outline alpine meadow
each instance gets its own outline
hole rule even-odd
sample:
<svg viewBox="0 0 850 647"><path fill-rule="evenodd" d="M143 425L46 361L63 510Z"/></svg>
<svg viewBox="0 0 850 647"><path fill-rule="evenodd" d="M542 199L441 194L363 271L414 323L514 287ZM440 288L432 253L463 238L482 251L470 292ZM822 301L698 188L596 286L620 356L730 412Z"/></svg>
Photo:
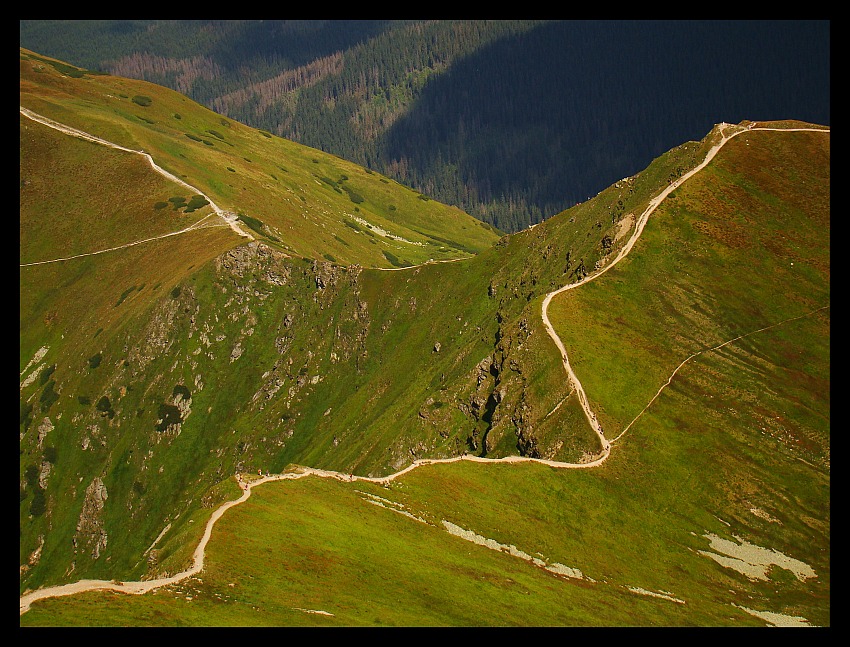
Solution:
<svg viewBox="0 0 850 647"><path fill-rule="evenodd" d="M223 115L164 85L96 71L20 47L20 626L142 627L721 627L830 626L830 126L789 119L715 124L697 141L683 141L591 197L519 231L507 231L371 168Z"/></svg>

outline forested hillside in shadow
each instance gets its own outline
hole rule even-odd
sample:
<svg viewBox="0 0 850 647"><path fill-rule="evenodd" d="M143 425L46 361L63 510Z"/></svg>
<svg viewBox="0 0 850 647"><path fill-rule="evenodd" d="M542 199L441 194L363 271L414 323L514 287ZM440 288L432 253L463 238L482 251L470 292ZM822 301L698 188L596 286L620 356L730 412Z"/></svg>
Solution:
<svg viewBox="0 0 850 647"><path fill-rule="evenodd" d="M450 203L462 204L473 214L511 231L546 217L591 196L625 176L631 175L677 142L699 139L715 122L796 118L829 124L829 41L822 39L822 26L792 22L585 22L550 23L514 38L500 40L464 59L426 86L412 110L394 124L383 139L381 158L402 181Z"/></svg>
<svg viewBox="0 0 850 647"><path fill-rule="evenodd" d="M793 119L829 125L830 21L339 21L21 21L21 45L76 64L166 85L238 121L331 153L386 174L440 201L452 204L505 231L516 231L588 198L621 178L634 174L663 152L683 141L698 139L716 123L724 121Z"/></svg>

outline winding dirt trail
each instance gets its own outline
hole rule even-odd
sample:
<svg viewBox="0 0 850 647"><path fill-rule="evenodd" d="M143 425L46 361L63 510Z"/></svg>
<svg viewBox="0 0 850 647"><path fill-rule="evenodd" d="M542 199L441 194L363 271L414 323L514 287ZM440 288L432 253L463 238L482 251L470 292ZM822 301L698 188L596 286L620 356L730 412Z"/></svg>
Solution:
<svg viewBox="0 0 850 647"><path fill-rule="evenodd" d="M633 233L614 259L604 267L575 283L569 284L548 294L542 304L542 318L548 333L561 352L563 363L571 384L577 393L582 407L590 424L600 438L604 454L599 463L606 459L610 452L611 443L619 439L650 406L682 366L693 358L702 353L718 349L747 335L774 327L786 322L781 322L726 341L713 348L694 353L680 364L654 397L632 422L612 441L606 440L603 431L590 407L580 382L571 367L563 344L552 326L548 316L548 308L552 298L564 292L575 288L602 275L613 267L629 253L640 236L650 216L667 197L687 180L707 166L725 144L733 138L741 134L756 131L798 132L802 131L831 133L828 129L814 128L794 128L744 127L739 125L720 123L717 128L722 140L710 148L705 158L701 163L673 182L654 198L650 202L637 221Z"/></svg>
<svg viewBox="0 0 850 647"><path fill-rule="evenodd" d="M71 136L122 151L140 155L146 158L153 170L170 180L186 188L195 194L203 196L208 202L214 213L209 214L197 222L181 230L164 234L114 247L68 257L20 264L23 267L65 261L127 248L136 245L189 232L207 225L201 224L213 215L221 218L225 224L211 226L228 226L240 236L254 241L253 236L245 231L239 226L237 216L218 207L207 195L156 164L149 153L124 147L71 127L60 123L20 106L20 114L32 120Z"/></svg>
<svg viewBox="0 0 850 647"><path fill-rule="evenodd" d="M676 180L663 190L659 195L652 199L637 221L633 233L614 259L603 268L574 283L565 286L548 294L542 303L541 314L547 332L561 352L563 364L568 375L569 381L576 392L587 420L599 437L602 444L603 455L597 462L602 463L610 453L610 443L605 437L602 428L590 407L584 390L569 362L567 353L562 342L555 331L548 317L548 308L553 298L562 293L575 288L599 277L613 267L629 253L641 234L650 216L666 197L688 179L701 170L710 162L721 148L733 137L750 129L721 123L718 127L722 139L709 150L703 162ZM730 135L726 134L728 127L737 129Z"/></svg>
<svg viewBox="0 0 850 647"><path fill-rule="evenodd" d="M243 492L239 498L225 503L214 512L207 523L203 536L195 550L191 568L170 577L144 581L127 582L100 580L86 580L27 592L20 597L20 615L26 613L33 601L95 590L110 590L124 593L141 594L184 580L201 572L204 564L205 550L215 524L228 509L245 501L250 497L253 487L274 481L297 479L313 475L347 482L364 481L380 484L386 484L419 467L462 460L484 463L508 463L533 462L557 468L571 469L590 468L602 465L609 455L612 441L607 440L589 404L582 386L570 365L565 347L555 331L548 317L548 307L554 297L568 290L575 288L601 276L628 254L641 234L651 214L671 192L707 165L724 145L735 136L754 130L766 130L783 132L810 131L830 133L828 129L808 128L777 128L755 127L745 128L741 126L722 123L717 126L722 139L711 148L703 162L668 186L652 200L637 221L632 235L611 263L575 283L564 286L548 294L543 300L541 314L547 332L560 351L569 382L578 395L581 405L590 424L600 438L602 453L600 457L586 463L570 463L517 456L494 459L466 455L443 459L420 459L398 472L382 477L367 477L300 466L297 471L266 476L248 481L237 475L237 480ZM682 366L699 354L715 350L744 337L814 313L830 306L825 306L812 312L733 338L714 347L693 354L681 363L647 406L614 440L618 440L650 406ZM81 132L61 126L60 130L135 153L147 154L113 145ZM167 176L196 191L167 172L162 171ZM22 106L21 113L26 114Z"/></svg>
<svg viewBox="0 0 850 647"><path fill-rule="evenodd" d="M250 497L253 488L269 482L300 479L311 475L323 478L332 478L346 482L364 481L379 484L386 484L421 466L442 463L449 463L462 460L485 463L502 462L510 463L526 461L530 461L557 467L592 467L593 463L581 464L569 464L541 459L536 459L514 456L501 459L489 459L467 455L444 459L425 459L416 461L406 468L396 473L382 477L368 477L306 467L299 467L298 471L265 476L249 480L237 475L237 480L243 492L239 498L225 503L214 511L207 523L204 533L193 554L192 565L186 570L172 576L144 581L83 580L63 585L48 587L25 593L20 598L20 616L30 609L31 603L41 599L71 595L84 592L100 590L134 594L143 594L170 584L174 584L198 574L203 570L206 546L210 539L214 525L228 509L245 501Z"/></svg>

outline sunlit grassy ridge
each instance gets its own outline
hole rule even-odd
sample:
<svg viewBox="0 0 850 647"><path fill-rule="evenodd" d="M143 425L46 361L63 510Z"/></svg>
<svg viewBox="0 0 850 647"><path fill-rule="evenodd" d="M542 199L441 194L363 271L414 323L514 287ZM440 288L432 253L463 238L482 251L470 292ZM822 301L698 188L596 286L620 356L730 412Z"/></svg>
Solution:
<svg viewBox="0 0 850 647"><path fill-rule="evenodd" d="M437 203L386 178L331 155L287 141L222 117L163 86L82 71L72 76L67 73L70 67L21 49L21 105L47 117L128 148L150 152L158 164L181 179L188 179L223 208L259 222L263 240L294 255L379 267L394 267L468 256L488 247L498 238L498 232L456 208Z"/></svg>
<svg viewBox="0 0 850 647"><path fill-rule="evenodd" d="M20 171L22 208L20 214L20 259L23 264L88 253L183 229L211 212L208 206L188 213L175 208L172 198L190 199L185 188L155 173L144 158L71 137L21 115L21 150Z"/></svg>
<svg viewBox="0 0 850 647"><path fill-rule="evenodd" d="M45 346L45 356L20 377L35 376L21 391L21 590L90 577L130 580L184 570L213 509L238 495L232 475L304 464L363 475L387 475L422 457L523 454L576 462L599 451L540 319L544 294L593 270L621 247L632 219L665 185L701 160L714 135L661 155L648 169L530 230L506 237L471 259L390 272L295 257L256 211L242 214L259 241L248 245L227 227L206 229L110 253L21 269L21 370ZM603 468L567 471L528 465L453 464L420 468L387 488L314 479L264 485L218 523L201 579L143 597L88 594L36 603L21 624L299 625L765 624L737 606L802 616L816 624L829 624L829 310L822 310L696 358L619 442ZM629 423L688 354L829 303L829 135L754 132L733 140L706 172L691 179L654 216L631 255L603 277L555 299L549 311L609 439ZM171 197L172 185L121 156L87 143L72 143L22 118L21 253L73 253L99 241L110 244L179 227L202 214L152 208ZM768 581L751 580L707 558L708 534L743 539L807 562L818 575L804 582L775 566ZM585 578L566 577L449 534L443 520L552 564L581 570ZM42 158L82 178L78 186L66 182L56 211ZM86 226L64 226L63 236L45 242L52 214L69 210ZM99 181L106 160L140 184L126 195L115 182ZM315 178L305 199L339 194L340 183ZM86 491L99 478L109 496L95 513ZM361 491L396 502L426 524L385 508ZM368 235L345 223L351 242Z"/></svg>
<svg viewBox="0 0 850 647"><path fill-rule="evenodd" d="M713 163L670 197L651 218L657 224L646 231L632 254L598 281L560 297L551 307L566 340L581 340L571 355L577 370L588 376L581 381L610 424L612 438L643 408L669 373L690 354L741 335L829 305L829 134L801 133L776 134L756 131L732 140ZM801 348L791 345L778 356L763 356L778 351L775 340L760 351L763 337L786 334L782 328L748 338L721 353L743 346L752 357L750 370L764 371L763 363L787 367L793 384L806 372L828 384L828 325L822 334L800 338ZM656 364L658 379L648 380L632 367ZM822 400L821 409L828 412L829 392L822 385L813 389ZM814 321L829 322L829 310L812 316ZM601 322L597 319L603 303L610 314ZM649 289L663 279L665 291ZM597 322L591 329L580 326L582 321ZM825 352L814 350L826 340ZM803 191L788 190L799 183Z"/></svg>

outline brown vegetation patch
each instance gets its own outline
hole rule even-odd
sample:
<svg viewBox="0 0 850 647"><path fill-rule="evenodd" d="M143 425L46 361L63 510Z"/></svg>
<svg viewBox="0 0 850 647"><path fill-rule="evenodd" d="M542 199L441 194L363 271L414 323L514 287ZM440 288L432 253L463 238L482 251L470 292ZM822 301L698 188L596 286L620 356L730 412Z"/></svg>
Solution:
<svg viewBox="0 0 850 647"><path fill-rule="evenodd" d="M751 243L746 229L729 221L698 221L691 224L696 230L728 247L736 249L747 249L751 247Z"/></svg>
<svg viewBox="0 0 850 647"><path fill-rule="evenodd" d="M258 100L257 111L261 115L273 104L284 99L285 95L296 90L312 86L328 76L340 73L343 63L343 55L339 52L321 58L292 70L286 70L271 78L261 82L251 84L246 87L217 98L213 101L213 106L216 110L226 113L244 105L252 100Z"/></svg>
<svg viewBox="0 0 850 647"><path fill-rule="evenodd" d="M817 257L811 254L802 255L795 250L811 248L801 236L790 236L783 232L777 232L760 241L763 247L776 257L787 259L795 263L807 264L814 268L822 275L828 279L830 272L829 256L823 257Z"/></svg>

